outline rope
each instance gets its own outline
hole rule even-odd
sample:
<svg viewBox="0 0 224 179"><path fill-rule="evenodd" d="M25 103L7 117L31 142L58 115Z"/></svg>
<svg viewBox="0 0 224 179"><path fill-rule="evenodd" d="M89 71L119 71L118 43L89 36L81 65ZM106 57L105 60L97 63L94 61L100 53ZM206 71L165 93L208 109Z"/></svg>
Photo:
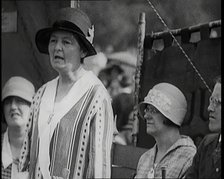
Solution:
<svg viewBox="0 0 224 179"><path fill-rule="evenodd" d="M150 5L153 10L156 14L162 23L166 28L176 43L178 47L179 47L182 52L187 59L188 61L191 65L195 71L196 73L202 81L210 93L212 93L211 89L209 87L206 82L201 75L191 60L181 46L175 37L172 33L171 31L166 24L158 12L150 1L151 0L147 0L147 1Z"/></svg>

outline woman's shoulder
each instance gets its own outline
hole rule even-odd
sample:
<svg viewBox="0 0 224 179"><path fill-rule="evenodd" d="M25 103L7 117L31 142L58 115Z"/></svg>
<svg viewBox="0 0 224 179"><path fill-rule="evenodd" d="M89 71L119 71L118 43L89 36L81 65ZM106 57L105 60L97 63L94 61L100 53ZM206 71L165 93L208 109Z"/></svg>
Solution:
<svg viewBox="0 0 224 179"><path fill-rule="evenodd" d="M92 90L96 93L101 94L99 95L106 97L104 98L109 98L110 99L111 98L108 92L108 91L101 81L98 77L94 75L93 77L92 77L95 82L94 84L93 82L93 89L95 90Z"/></svg>
<svg viewBox="0 0 224 179"><path fill-rule="evenodd" d="M35 95L37 95L41 93L46 89L47 85L53 83L57 83L57 81L59 77L57 75L57 77L41 85L37 91Z"/></svg>
<svg viewBox="0 0 224 179"><path fill-rule="evenodd" d="M46 88L46 85L48 84L45 84L43 85L38 89L33 98L35 100L39 99L40 97L43 93Z"/></svg>
<svg viewBox="0 0 224 179"><path fill-rule="evenodd" d="M154 152L154 147L153 147L149 149L142 154L139 161L141 161L143 163L147 160L149 160L151 158L155 151Z"/></svg>

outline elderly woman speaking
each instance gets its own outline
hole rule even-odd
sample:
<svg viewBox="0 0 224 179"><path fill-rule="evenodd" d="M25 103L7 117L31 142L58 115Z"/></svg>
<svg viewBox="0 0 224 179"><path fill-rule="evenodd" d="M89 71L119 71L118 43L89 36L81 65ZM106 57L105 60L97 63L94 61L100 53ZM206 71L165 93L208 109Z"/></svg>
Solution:
<svg viewBox="0 0 224 179"><path fill-rule="evenodd" d="M191 164L194 156L196 152L196 148L193 142L190 138L186 136L180 135L179 129L184 119L187 109L187 103L185 98L182 92L178 88L171 84L167 83L159 83L152 88L144 99L144 101L139 104L139 110L140 116L146 120L147 129L147 133L151 135L155 138L156 142L155 146L142 155L139 161L137 169L137 174L134 178L182 178L188 168Z"/></svg>
<svg viewBox="0 0 224 179"><path fill-rule="evenodd" d="M51 66L58 72L58 76L41 87L36 94L32 103L30 116L31 120L27 127L28 133L27 139L24 143L23 154L21 161L20 169L22 170L28 166L26 161L30 160L29 169L30 167L30 178L41 179L60 178L69 179L74 178L78 179L87 178L109 178L111 173L110 168L111 164L110 159L113 134L113 114L111 104L111 99L105 88L99 79L90 71L85 71L82 64L84 57L97 54L92 44L93 34L93 27L87 15L79 9L71 8L62 8L56 15L56 19L51 27L39 30L35 38L37 47L41 53L49 54Z"/></svg>

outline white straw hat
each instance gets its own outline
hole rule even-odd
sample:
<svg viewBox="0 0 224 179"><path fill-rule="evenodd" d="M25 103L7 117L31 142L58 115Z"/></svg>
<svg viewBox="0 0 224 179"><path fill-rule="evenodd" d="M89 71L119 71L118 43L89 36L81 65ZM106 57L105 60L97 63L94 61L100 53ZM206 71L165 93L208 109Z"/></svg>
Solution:
<svg viewBox="0 0 224 179"><path fill-rule="evenodd" d="M22 77L16 76L14 76L9 79L4 86L2 92L2 101L6 98L10 96L17 96L29 102L31 102L33 97L35 93L35 89L32 83L26 79Z"/></svg>
<svg viewBox="0 0 224 179"><path fill-rule="evenodd" d="M160 83L156 85L148 92L148 93L143 102L141 102L138 106L139 113L142 119L144 115L144 111L146 104L150 104L157 108L162 114L174 123L178 125L180 127L183 122L184 118L187 111L187 103L186 99L184 95L178 88L171 84L167 83Z"/></svg>

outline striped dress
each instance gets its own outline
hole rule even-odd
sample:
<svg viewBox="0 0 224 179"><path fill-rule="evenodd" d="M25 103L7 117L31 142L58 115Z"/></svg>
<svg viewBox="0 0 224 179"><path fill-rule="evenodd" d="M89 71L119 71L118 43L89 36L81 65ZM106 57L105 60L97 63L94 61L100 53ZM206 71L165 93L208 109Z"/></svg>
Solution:
<svg viewBox="0 0 224 179"><path fill-rule="evenodd" d="M22 155L20 159L20 169L23 170L29 167L31 179L53 178L62 177L68 179L77 178L110 178L111 170L111 150L113 135L113 128L114 124L113 117L113 113L111 105L111 99L101 82L91 72L87 72L70 91L66 99L59 106L54 108L55 115L51 120L49 109L52 109L53 101L50 97L54 98L58 79L54 79L39 89L34 98L31 108L31 112L29 122L27 125L27 137L24 143ZM41 111L41 110L45 110L45 114ZM51 107L48 109L49 103Z"/></svg>

